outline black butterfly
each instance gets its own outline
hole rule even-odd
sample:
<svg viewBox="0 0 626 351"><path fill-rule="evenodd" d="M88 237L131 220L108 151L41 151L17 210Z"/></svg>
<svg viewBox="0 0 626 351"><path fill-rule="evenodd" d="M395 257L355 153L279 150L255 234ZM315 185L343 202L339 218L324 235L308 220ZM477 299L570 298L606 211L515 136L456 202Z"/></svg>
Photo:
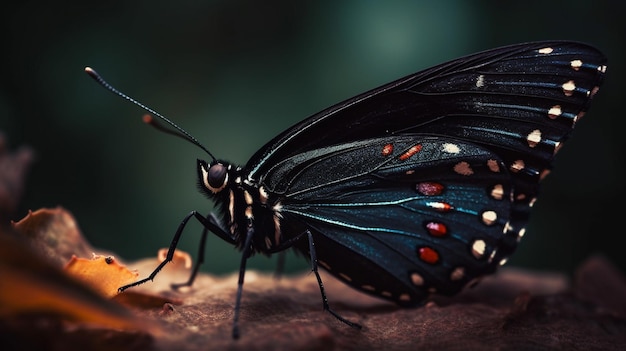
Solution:
<svg viewBox="0 0 626 351"><path fill-rule="evenodd" d="M176 232L167 257L148 278L123 287L120 291L152 279L171 258L187 221L193 216L204 225L198 262L188 282L176 286L192 284L201 260L208 230L242 250L238 292L236 297L233 336L238 337L238 315L247 258L256 253L271 254L292 247L309 257L321 291L324 309L351 326L361 327L343 318L329 308L317 267L321 266L352 287L405 306L421 305L432 293L455 294L471 280L492 272L512 254L524 233L530 210L537 196L540 180L547 174L554 156L599 89L606 70L606 57L594 48L582 43L556 41L518 44L486 51L448 62L408 76L333 106L289 128L265 145L242 167L215 158L196 139L161 115L112 88L90 68L85 69L90 75L114 92L138 104L169 124L169 129L153 121L155 126L193 142L209 154L211 162L198 160L197 167L200 190L218 205L219 214L205 217L194 211L187 215Z"/></svg>

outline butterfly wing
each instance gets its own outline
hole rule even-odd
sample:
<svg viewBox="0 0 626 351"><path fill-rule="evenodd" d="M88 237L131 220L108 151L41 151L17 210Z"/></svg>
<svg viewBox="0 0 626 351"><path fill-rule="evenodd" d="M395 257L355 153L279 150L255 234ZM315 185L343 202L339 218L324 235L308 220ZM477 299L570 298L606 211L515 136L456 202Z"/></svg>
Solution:
<svg viewBox="0 0 626 351"><path fill-rule="evenodd" d="M318 254L329 270L354 286L404 304L415 304L431 290L451 294L473 277L492 271L498 261L513 252L528 220L528 212L537 194L539 182L551 165L552 158L577 121L586 111L604 76L606 59L598 50L585 44L570 42L540 42L514 45L490 50L445 63L403 78L331 107L286 130L258 151L245 166L249 181L257 183L282 205L280 225L283 235L297 235L307 228L314 232ZM386 159L404 162L377 164L373 155L387 153L390 147L400 153ZM444 146L461 152L463 157L449 161L441 150ZM434 239L431 234L445 229L453 240ZM419 193L419 184L428 189L446 189L436 195ZM420 152L410 148L422 144ZM493 193L503 197L496 201ZM497 175L490 167L498 168Z"/></svg>
<svg viewBox="0 0 626 351"><path fill-rule="evenodd" d="M554 155L569 135L574 125L584 114L603 79L606 68L606 57L596 49L583 43L557 41L519 44L493 49L441 64L398 80L333 106L288 129L271 141L251 158L246 167L250 180L263 180L274 165L291 156L324 147L377 137L417 133L451 137L482 146L500 157L511 171L515 199L510 224L517 231L522 230L528 218L529 210L536 198L539 182L549 169Z"/></svg>
<svg viewBox="0 0 626 351"><path fill-rule="evenodd" d="M295 155L276 165L268 175L268 186L280 195L280 211L282 231L299 234L308 229L313 235L319 264L342 280L358 289L407 305L418 304L431 293L453 294L474 277L493 271L508 250L507 225L511 211L511 176L498 156L481 147L458 140L414 134L371 139L328 147ZM308 253L307 242L300 242L297 248Z"/></svg>
<svg viewBox="0 0 626 351"><path fill-rule="evenodd" d="M252 179L258 180L277 162L297 153L326 146L381 136L414 132L453 136L476 143L480 143L513 161L531 156L527 147L529 142L534 143L529 172L546 168L558 143L567 136L573 125L588 108L590 99L598 89L605 72L606 58L596 49L585 44L573 42L535 42L497 48L450 61L400 79L335 105L308 118L286 130L262 147L249 161L246 167ZM544 134L528 136L537 128Z"/></svg>

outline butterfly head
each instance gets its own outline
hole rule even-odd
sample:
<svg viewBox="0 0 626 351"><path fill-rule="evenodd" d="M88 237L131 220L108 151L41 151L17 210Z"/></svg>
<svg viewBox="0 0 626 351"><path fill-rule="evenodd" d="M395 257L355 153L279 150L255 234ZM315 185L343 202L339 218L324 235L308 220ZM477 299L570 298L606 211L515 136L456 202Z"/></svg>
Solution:
<svg viewBox="0 0 626 351"><path fill-rule="evenodd" d="M226 162L215 160L209 163L203 160L198 160L197 164L199 181L200 187L211 195L218 194L228 186L231 170L231 165Z"/></svg>

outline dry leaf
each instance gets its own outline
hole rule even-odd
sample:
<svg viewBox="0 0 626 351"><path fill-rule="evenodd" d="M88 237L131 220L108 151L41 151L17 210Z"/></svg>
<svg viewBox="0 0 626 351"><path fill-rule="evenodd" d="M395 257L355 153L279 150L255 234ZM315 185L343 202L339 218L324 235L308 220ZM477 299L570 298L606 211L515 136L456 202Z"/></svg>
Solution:
<svg viewBox="0 0 626 351"><path fill-rule="evenodd" d="M70 260L73 255L80 257L88 257L95 251L84 238L75 220L71 214L61 207L51 209L44 208L34 211L30 211L25 217L17 222L12 223L13 228L18 232L31 239L33 246L41 252L46 257L57 263L58 267L62 267Z"/></svg>
<svg viewBox="0 0 626 351"><path fill-rule="evenodd" d="M192 265L192 259L189 253L181 250L175 249L172 261L167 264L169 265L187 270L191 269ZM162 262L166 259L169 249L163 248L158 251L157 255L157 259Z"/></svg>
<svg viewBox="0 0 626 351"><path fill-rule="evenodd" d="M10 319L25 315L57 316L65 320L92 325L98 325L116 329L139 330L147 328L147 324L120 305L104 298L97 294L93 290L74 280L52 264L38 255L23 238L10 233L0 232L0 295L0 319Z"/></svg>
<svg viewBox="0 0 626 351"><path fill-rule="evenodd" d="M73 256L64 268L67 273L72 276L88 285L104 296L110 298L116 295L120 286L129 284L137 280L138 272L134 271L130 271L127 267L120 265L116 259L112 256L103 256L94 254L91 259L81 258Z"/></svg>

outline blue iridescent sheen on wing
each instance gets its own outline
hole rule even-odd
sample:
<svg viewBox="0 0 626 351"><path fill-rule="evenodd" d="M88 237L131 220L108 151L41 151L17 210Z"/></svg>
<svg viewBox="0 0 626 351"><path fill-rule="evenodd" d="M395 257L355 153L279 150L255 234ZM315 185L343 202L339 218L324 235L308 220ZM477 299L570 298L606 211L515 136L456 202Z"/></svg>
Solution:
<svg viewBox="0 0 626 351"><path fill-rule="evenodd" d="M489 151L475 145L419 135L404 135L396 137L386 137L339 145L297 155L278 165L268 174L269 178L283 180L276 184L267 184L268 188L281 195L281 212L286 228L290 233L311 229L315 237L319 262L351 284L371 292L384 295L406 305L419 303L427 296L424 288L411 283L418 275L428 283L422 284L443 293L451 293L463 286L473 276L493 270L497 263L493 259L498 248L512 206L508 198L511 191L510 176L500 159ZM472 254L472 246L480 239L486 247L480 254ZM431 259L421 259L419 251L421 247L430 249ZM491 221L486 221L483 217L488 210L497 216ZM441 227L434 232L428 223L436 223ZM386 153L382 150L391 145L395 151ZM454 272L464 271L454 279L450 279ZM380 284L379 279L384 279L388 283Z"/></svg>
<svg viewBox="0 0 626 351"><path fill-rule="evenodd" d="M250 182L257 184L270 194L275 211L275 234L285 240L308 229L313 232L320 265L355 288L407 305L418 304L431 293L453 294L472 279L492 271L513 252L525 230L529 212L539 190L539 182L550 168L553 157L587 109L603 79L606 68L606 58L592 46L574 42L537 42L498 48L451 61L403 78L331 107L286 130L257 152L244 168ZM295 243L299 251L308 252L307 245Z"/></svg>

